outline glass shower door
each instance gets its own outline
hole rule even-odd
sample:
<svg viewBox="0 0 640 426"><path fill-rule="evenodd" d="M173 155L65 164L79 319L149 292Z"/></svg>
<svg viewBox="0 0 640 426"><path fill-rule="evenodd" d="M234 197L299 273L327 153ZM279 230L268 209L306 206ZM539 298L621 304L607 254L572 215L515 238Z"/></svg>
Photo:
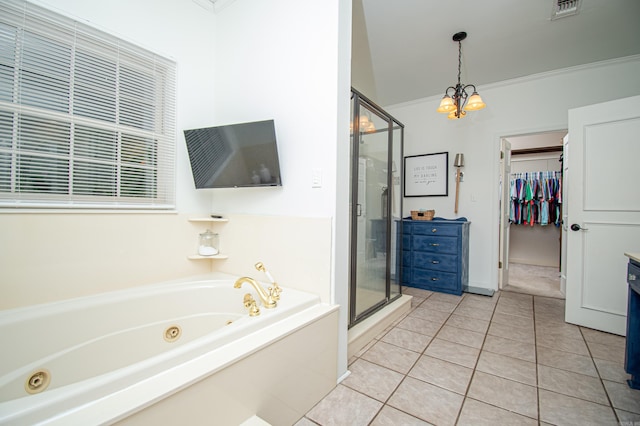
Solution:
<svg viewBox="0 0 640 426"><path fill-rule="evenodd" d="M352 323L388 301L387 289L389 260L388 252L390 203L393 191L389 191L389 154L391 123L388 118L378 114L375 109L363 102L359 102L358 130L354 135L353 164L355 171L351 176L357 176L357 187L353 187L352 201L355 205L355 214L352 220L352 241L355 241L356 248L352 253L352 289L356 294L352 301Z"/></svg>

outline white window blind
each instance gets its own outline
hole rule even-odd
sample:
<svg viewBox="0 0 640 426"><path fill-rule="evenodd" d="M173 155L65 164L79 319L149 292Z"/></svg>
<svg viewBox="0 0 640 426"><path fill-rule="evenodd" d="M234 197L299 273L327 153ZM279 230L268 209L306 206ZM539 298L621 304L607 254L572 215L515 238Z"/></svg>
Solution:
<svg viewBox="0 0 640 426"><path fill-rule="evenodd" d="M175 207L175 63L139 47L48 10L23 1L3 0L0 4L0 207L156 208L163 209Z"/></svg>

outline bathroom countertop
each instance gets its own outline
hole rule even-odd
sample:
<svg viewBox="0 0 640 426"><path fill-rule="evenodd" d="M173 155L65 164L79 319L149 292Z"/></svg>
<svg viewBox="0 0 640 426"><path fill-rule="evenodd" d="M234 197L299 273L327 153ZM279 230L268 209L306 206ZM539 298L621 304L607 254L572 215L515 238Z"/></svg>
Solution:
<svg viewBox="0 0 640 426"><path fill-rule="evenodd" d="M626 256L633 260L637 262L640 262L640 253L629 253L625 252L625 256Z"/></svg>

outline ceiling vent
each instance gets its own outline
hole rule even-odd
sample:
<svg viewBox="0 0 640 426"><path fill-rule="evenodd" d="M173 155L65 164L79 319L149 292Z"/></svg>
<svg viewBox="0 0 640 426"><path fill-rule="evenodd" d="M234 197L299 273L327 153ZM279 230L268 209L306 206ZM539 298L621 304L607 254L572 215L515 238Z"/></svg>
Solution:
<svg viewBox="0 0 640 426"><path fill-rule="evenodd" d="M582 4L582 0L554 0L553 11L552 10L551 20L554 20L578 14Z"/></svg>

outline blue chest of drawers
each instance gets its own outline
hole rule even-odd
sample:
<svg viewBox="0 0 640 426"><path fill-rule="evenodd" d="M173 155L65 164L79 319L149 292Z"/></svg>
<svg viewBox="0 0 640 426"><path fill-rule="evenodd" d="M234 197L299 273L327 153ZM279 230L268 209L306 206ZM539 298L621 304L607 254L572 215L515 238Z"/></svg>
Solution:
<svg viewBox="0 0 640 426"><path fill-rule="evenodd" d="M468 247L470 222L441 220L424 221L402 220L402 284L407 286L453 294L461 295L464 287L468 287Z"/></svg>

